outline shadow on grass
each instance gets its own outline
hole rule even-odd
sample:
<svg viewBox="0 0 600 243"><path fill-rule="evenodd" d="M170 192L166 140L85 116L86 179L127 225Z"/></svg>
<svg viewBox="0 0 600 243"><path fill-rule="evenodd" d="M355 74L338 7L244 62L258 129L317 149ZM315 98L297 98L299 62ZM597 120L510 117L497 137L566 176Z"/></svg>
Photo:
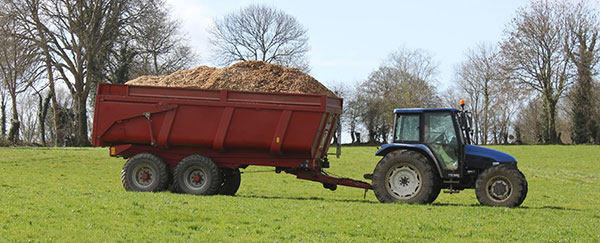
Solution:
<svg viewBox="0 0 600 243"><path fill-rule="evenodd" d="M247 198L267 199L276 200L288 200L309 201L322 201L343 202L363 203L372 204L380 204L377 202L369 201L365 199L361 200L362 199L327 199L320 197L293 197L271 196L266 196L246 195L237 195L234 197Z"/></svg>
<svg viewBox="0 0 600 243"><path fill-rule="evenodd" d="M558 206L548 206L534 207L530 207L524 206L520 208L529 209L546 209L557 210L574 211L584 211L581 209L569 208Z"/></svg>
<svg viewBox="0 0 600 243"><path fill-rule="evenodd" d="M535 207L522 206L518 207L515 207L515 209L539 210L543 210L547 209L554 210L575 211L584 211L581 209L569 208L557 206L547 206ZM465 207L489 207L491 206L486 206L479 204L465 204L445 203L432 203L431 206L438 206L442 207L446 206ZM504 207L500 207L498 208L502 208Z"/></svg>
<svg viewBox="0 0 600 243"><path fill-rule="evenodd" d="M382 204L379 202L369 201L365 199L327 199L320 197L296 197L274 196L268 196L246 195L237 195L234 197L247 198L263 199L276 200L286 200L309 201L320 201L343 202L361 203L370 204ZM570 208L563 207L559 206L546 206L536 207L521 206L513 209L538 210L553 210L576 211L583 211L582 209ZM433 203L428 205L423 205L423 206L446 207L482 207L493 208L493 207L481 205L482 204L469 204L447 203ZM497 207L500 208L505 208L503 207Z"/></svg>

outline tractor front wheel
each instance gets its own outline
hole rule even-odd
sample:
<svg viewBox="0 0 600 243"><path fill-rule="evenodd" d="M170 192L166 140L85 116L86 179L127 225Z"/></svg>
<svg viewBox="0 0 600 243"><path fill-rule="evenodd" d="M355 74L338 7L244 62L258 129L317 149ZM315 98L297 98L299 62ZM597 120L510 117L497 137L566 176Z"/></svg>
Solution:
<svg viewBox="0 0 600 243"><path fill-rule="evenodd" d="M502 165L500 166L490 167L478 176L476 183L475 192L478 200L482 205L491 206L516 207L521 205L526 196L528 188L527 182L524 176L515 166L507 165Z"/></svg>
<svg viewBox="0 0 600 243"><path fill-rule="evenodd" d="M408 150L398 150L389 153L378 163L374 171L372 179L374 192L379 201L384 203L395 202L400 202L424 204L432 203L436 199L440 192L441 188L441 183L439 178L429 160L421 154L417 152Z"/></svg>

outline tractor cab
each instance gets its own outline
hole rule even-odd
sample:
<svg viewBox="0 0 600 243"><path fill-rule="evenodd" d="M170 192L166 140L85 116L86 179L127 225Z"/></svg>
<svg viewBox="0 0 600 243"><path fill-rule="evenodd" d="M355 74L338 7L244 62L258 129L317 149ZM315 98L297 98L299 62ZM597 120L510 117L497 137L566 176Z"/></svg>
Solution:
<svg viewBox="0 0 600 243"><path fill-rule="evenodd" d="M435 109L395 109L396 119L394 130L393 144L404 144L425 147L428 154L435 162L437 169L442 172L442 177L460 177L460 172L459 168L463 159L465 139L462 135L457 117L457 110L453 109L433 108Z"/></svg>
<svg viewBox="0 0 600 243"><path fill-rule="evenodd" d="M517 206L521 204L527 192L527 185L524 175L516 168L517 160L509 154L471 144L471 128L472 120L470 112L464 110L464 104L461 100L462 109L444 108L418 108L394 109L395 119L393 134L393 143L383 145L376 154L383 157L372 174L366 174L365 178L372 179L375 193L380 201L385 202L403 201L410 203L431 203L437 196L442 188L449 189L444 192L455 193L467 188L475 188L478 198L482 204L494 206Z"/></svg>

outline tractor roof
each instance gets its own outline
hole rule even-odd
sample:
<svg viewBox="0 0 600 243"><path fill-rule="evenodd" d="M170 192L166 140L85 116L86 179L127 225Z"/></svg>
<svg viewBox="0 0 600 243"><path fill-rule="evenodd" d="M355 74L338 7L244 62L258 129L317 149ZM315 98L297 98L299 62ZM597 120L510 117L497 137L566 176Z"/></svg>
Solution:
<svg viewBox="0 0 600 243"><path fill-rule="evenodd" d="M396 108L398 109L394 109L394 113L415 113L430 112L449 111L453 111L451 112L457 111L456 109L452 108Z"/></svg>

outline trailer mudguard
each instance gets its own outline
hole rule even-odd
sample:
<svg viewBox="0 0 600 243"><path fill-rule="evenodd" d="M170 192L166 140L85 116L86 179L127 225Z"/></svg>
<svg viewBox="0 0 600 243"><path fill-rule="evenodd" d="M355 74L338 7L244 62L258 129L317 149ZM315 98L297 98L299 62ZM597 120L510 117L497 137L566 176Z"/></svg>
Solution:
<svg viewBox="0 0 600 243"><path fill-rule="evenodd" d="M436 158L433 154L429 147L423 144L416 144L396 143L391 143L393 144L388 144L382 145L382 147L377 151L375 155L378 156L384 156L390 152L394 151L398 149L405 149L414 150L419 152L428 158L434 163L441 178L443 178L443 176L442 171Z"/></svg>

